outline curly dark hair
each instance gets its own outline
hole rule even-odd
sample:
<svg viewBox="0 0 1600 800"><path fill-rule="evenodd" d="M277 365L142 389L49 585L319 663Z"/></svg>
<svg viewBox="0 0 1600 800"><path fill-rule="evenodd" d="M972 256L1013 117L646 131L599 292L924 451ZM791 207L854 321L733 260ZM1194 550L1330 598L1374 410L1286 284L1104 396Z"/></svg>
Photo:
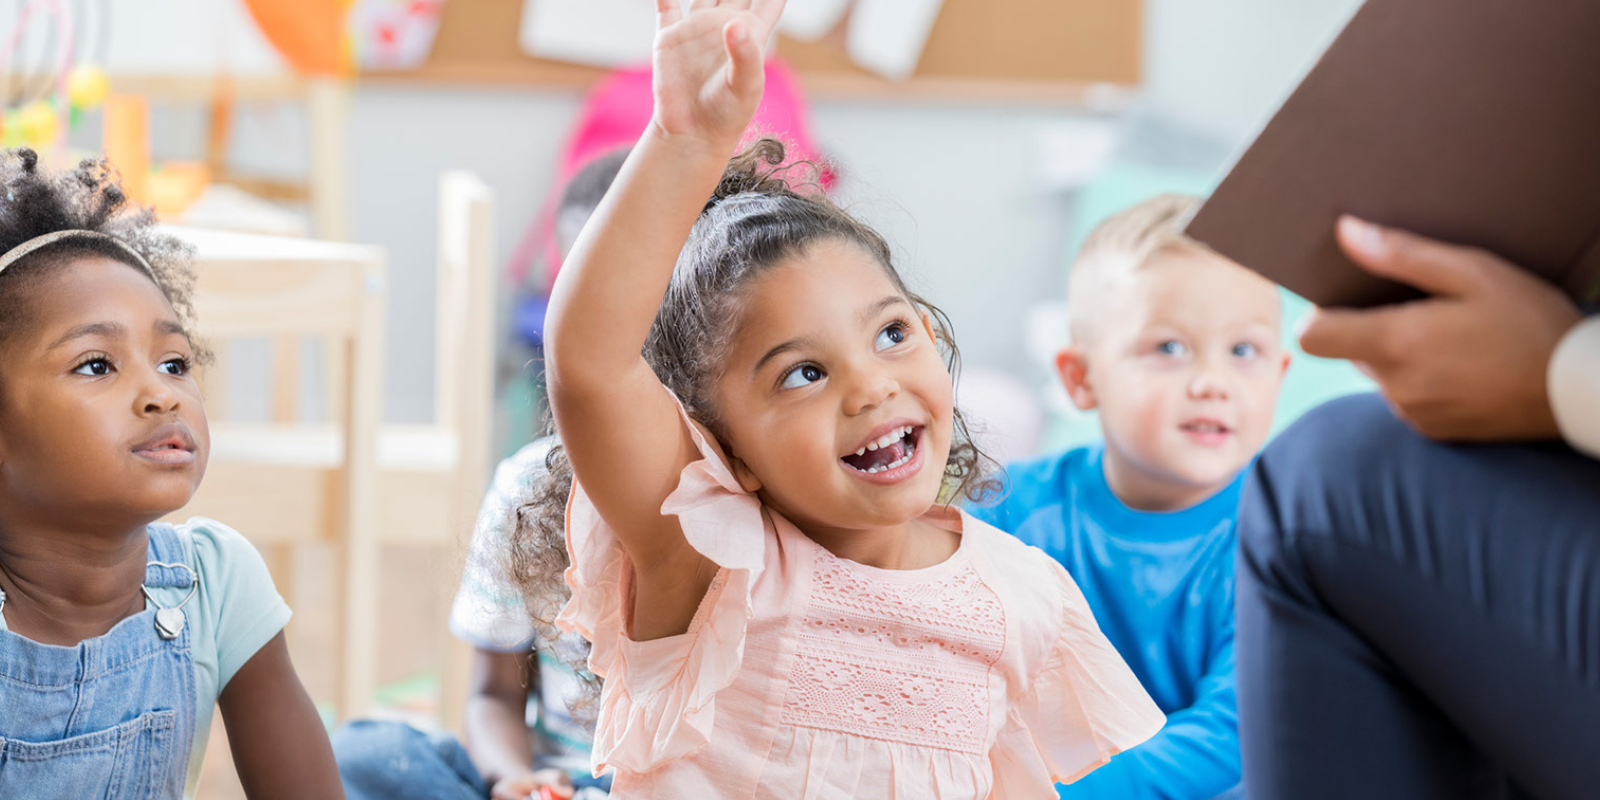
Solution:
<svg viewBox="0 0 1600 800"><path fill-rule="evenodd" d="M113 237L144 258L149 272L117 244L90 237L64 239L31 252L0 273L0 342L8 338L28 322L27 289L50 272L85 256L100 256L121 262L148 274L166 296L194 346L197 361L203 361L205 355L194 335L192 296L195 280L192 248L174 237L157 232L153 211L133 207L120 185L117 173L104 158L84 160L74 170L53 173L41 170L37 153L29 148L0 151L0 255L42 235L69 230L91 231Z"/></svg>
<svg viewBox="0 0 1600 800"><path fill-rule="evenodd" d="M726 439L712 397L728 345L740 325L743 287L774 265L824 239L852 242L874 257L894 286L919 310L928 314L953 381L959 376L960 359L946 314L908 288L892 262L891 250L882 236L825 197L818 182L816 165L807 162L785 163L784 144L768 137L757 141L733 158L689 235L643 349L643 356L663 384L683 403L688 413L721 439ZM569 594L562 575L569 563L565 540L565 509L574 476L563 449L557 444L546 457L545 470L513 513L509 566L513 583L521 588L529 613L545 634L554 636L553 620ZM990 469L999 466L979 450L959 409L955 409L951 450L945 467L946 487L938 500L949 503L960 495L977 502L996 496L1001 487Z"/></svg>

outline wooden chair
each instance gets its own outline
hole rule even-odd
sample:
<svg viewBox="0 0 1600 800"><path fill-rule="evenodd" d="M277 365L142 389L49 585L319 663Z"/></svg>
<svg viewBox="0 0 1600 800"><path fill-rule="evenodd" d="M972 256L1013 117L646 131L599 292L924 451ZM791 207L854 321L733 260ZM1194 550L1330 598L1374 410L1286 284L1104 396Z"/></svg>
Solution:
<svg viewBox="0 0 1600 800"><path fill-rule="evenodd" d="M457 583L464 549L492 467L494 270L491 192L468 173L450 172L440 177L435 419L426 425L384 425L378 403L359 405L362 420L345 415L323 422L299 422L299 348L303 337L317 335L320 319L280 308L277 326L249 326L230 320L224 332L271 337L272 421L262 424L214 423L212 465L196 499L177 516L201 514L229 522L272 552L269 563L286 597L294 585L293 546L306 541L334 541L344 555L341 624L335 628L340 648L337 702L341 717L361 716L372 702L377 662L378 554L381 545L433 547L441 550L430 630L439 638L440 679L439 715L446 727L458 727L465 696L468 649L447 633L448 601ZM332 408L358 409L355 399L368 396L354 381L382 359L381 342L372 349L324 348L323 388ZM202 248L202 269L197 303L202 332L214 336L209 320L220 312L207 286L213 272Z"/></svg>
<svg viewBox="0 0 1600 800"><path fill-rule="evenodd" d="M310 336L342 355L340 403L332 408L333 454L339 469L308 468L293 458L262 457L249 446L253 439L283 437L286 444L299 432L294 422L278 421L252 429L218 418L212 425L213 450L206 479L193 501L172 517L211 516L237 528L257 544L269 547L320 538L337 544L340 580L336 634L341 646L336 701L341 711L359 708L370 694L375 655L363 635L375 629L378 531L377 435L381 414L386 266L382 251L372 247L172 227L166 230L195 246L198 278L195 297L201 337L221 353L230 340L264 337L281 341ZM226 359L207 373L207 393L221 395L218 380L226 366ZM273 576L287 587L289 575Z"/></svg>

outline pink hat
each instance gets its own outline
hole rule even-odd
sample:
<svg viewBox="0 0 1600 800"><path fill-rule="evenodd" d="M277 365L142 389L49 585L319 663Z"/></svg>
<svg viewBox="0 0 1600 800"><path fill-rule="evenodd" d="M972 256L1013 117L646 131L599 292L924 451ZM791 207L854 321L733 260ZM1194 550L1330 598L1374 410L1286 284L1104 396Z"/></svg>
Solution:
<svg viewBox="0 0 1600 800"><path fill-rule="evenodd" d="M554 212L570 179L592 159L621 147L634 145L645 130L654 111L650 67L612 71L588 95L561 158L556 183L540 214L528 228L505 267L513 283L520 284L525 278L537 252L543 250L551 264L550 276L552 281L561 264L554 237ZM789 144L788 156L793 160L808 160L822 165L821 183L829 189L835 179L810 137L807 104L792 70L776 58L767 63L764 96L745 137L773 135Z"/></svg>

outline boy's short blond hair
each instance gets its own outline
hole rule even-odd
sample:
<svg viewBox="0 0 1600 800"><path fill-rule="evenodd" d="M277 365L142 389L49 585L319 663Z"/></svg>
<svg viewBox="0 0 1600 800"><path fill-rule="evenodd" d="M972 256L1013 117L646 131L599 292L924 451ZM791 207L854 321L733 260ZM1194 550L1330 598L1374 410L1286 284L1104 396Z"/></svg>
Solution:
<svg viewBox="0 0 1600 800"><path fill-rule="evenodd" d="M1067 301L1074 341L1083 341L1093 328L1097 309L1102 304L1105 288L1147 264L1154 255L1172 248L1205 248L1182 233L1183 225L1201 201L1197 197L1170 193L1157 196L1117 213L1101 223L1087 237L1069 271Z"/></svg>

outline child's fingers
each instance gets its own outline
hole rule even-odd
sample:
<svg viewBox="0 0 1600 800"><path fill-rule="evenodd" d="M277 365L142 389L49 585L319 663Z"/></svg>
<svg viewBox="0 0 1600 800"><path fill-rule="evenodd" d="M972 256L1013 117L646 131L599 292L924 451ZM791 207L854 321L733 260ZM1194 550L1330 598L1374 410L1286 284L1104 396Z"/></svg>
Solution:
<svg viewBox="0 0 1600 800"><path fill-rule="evenodd" d="M688 11L693 12L715 7L719 5L719 0L691 0Z"/></svg>
<svg viewBox="0 0 1600 800"><path fill-rule="evenodd" d="M676 23L682 19L682 6L680 0L657 0L657 7L658 29L665 28Z"/></svg>
<svg viewBox="0 0 1600 800"><path fill-rule="evenodd" d="M744 21L736 19L728 22L723 31L725 44L730 58L728 83L737 96L746 96L761 92L764 76L761 47L752 35L748 25Z"/></svg>
<svg viewBox="0 0 1600 800"><path fill-rule="evenodd" d="M1377 275L1415 287L1433 295L1460 296L1472 293L1482 283L1486 254L1477 249L1444 243L1404 231L1384 228L1345 214L1338 222L1338 239L1345 252L1361 266Z"/></svg>

